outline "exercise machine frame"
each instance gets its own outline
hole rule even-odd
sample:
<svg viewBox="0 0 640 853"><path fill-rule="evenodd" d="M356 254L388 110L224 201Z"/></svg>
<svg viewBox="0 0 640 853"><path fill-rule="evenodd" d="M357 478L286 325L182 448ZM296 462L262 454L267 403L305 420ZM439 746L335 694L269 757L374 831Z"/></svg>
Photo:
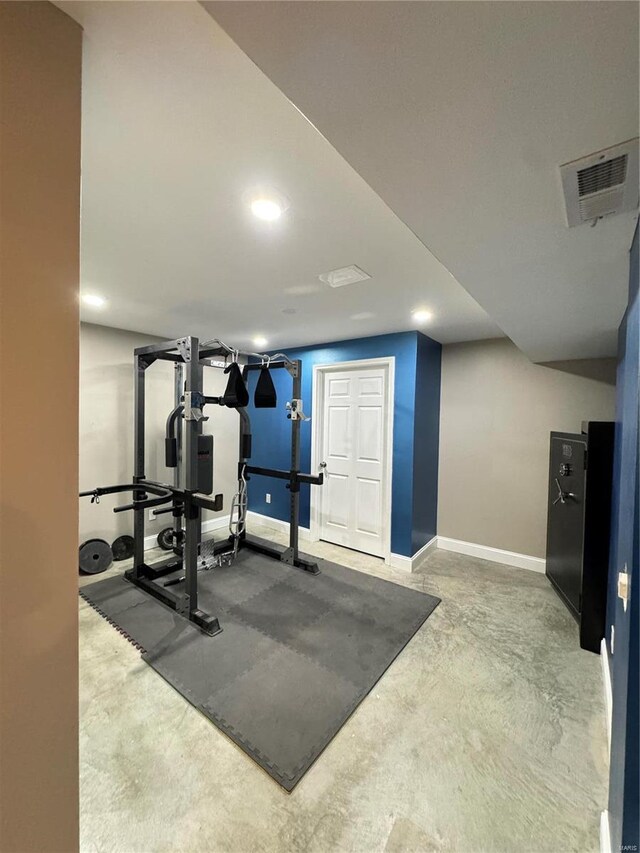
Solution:
<svg viewBox="0 0 640 853"><path fill-rule="evenodd" d="M323 485L323 472L316 475L300 472L300 430L302 419L295 410L290 414L291 436L290 469L284 470L251 465L246 462L251 454L251 433L249 417L244 409L239 409L240 419L239 455L239 477L243 469L248 480L254 475L286 480L290 495L289 544L284 552L246 533L241 533L239 546L264 554L313 574L320 573L317 564L299 556L299 543L300 484ZM255 360L244 365L243 372L245 380L249 372L262 370L265 366L269 369L286 369L292 379L292 400L300 400L302 387L302 365L300 360L292 360L283 354L267 357L261 354L234 350L222 342L217 340L203 346L200 351L200 358L205 361L216 356L243 356ZM228 546L221 542L214 553L224 552ZM212 366L223 366L213 361Z"/></svg>
<svg viewBox="0 0 640 853"><path fill-rule="evenodd" d="M223 508L221 494L210 497L198 491L198 440L205 417L203 410L206 404L224 405L224 397L205 396L203 392L203 366L225 368L230 357L252 359L241 368L245 381L250 371L262 369L286 369L292 377L294 402L301 397L301 363L282 354L272 357L233 349L217 340L200 346L198 338L190 336L134 349L134 471L132 483L97 488L79 494L98 501L101 495L132 491L133 502L115 508L113 512L134 511L134 544L133 567L124 573L127 580L192 622L212 637L222 630L218 618L200 609L198 602L198 562L202 537L201 509L219 511ZM291 414L291 466L289 471L248 465L251 452L251 430L249 416L244 408L238 408L240 423L238 476L267 476L285 480L290 491L290 529L289 546L283 551L242 531L235 543L233 536L215 545L214 555L247 548L314 574L319 572L317 564L300 557L298 549L300 484L323 485L323 474L311 475L300 471L300 416L294 404ZM178 448L173 485L150 480L145 476L145 378L147 369L157 361L174 362L174 409L167 422L167 431L175 429ZM151 564L146 563L144 556L145 511L154 507L155 515L171 511L174 521L175 541L180 543L183 554ZM161 578L184 567L184 592L173 592L157 581ZM215 356L224 356L224 362L216 361Z"/></svg>

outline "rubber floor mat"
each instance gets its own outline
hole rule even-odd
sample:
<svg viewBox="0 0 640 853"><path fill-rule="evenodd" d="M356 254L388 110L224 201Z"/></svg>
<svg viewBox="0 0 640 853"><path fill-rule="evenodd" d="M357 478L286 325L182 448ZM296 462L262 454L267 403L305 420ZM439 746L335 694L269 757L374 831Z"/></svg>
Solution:
<svg viewBox="0 0 640 853"><path fill-rule="evenodd" d="M142 658L286 789L290 792L439 603L438 598L326 561L319 561L320 574L314 576L250 550L240 551L234 564L199 574L199 607L218 617L223 632L210 638L174 612L118 576L84 585L81 596L142 651Z"/></svg>

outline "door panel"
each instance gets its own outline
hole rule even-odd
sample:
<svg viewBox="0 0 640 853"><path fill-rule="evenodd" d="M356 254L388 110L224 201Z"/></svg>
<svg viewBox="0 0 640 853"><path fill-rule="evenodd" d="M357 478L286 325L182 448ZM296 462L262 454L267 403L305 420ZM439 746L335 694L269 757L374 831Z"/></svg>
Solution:
<svg viewBox="0 0 640 853"><path fill-rule="evenodd" d="M339 474L329 473L324 487L326 490L326 504L327 508L326 515L326 525L334 530L335 535L335 528L339 528L341 531L346 530L348 523L348 477ZM342 536L342 532L338 535Z"/></svg>
<svg viewBox="0 0 640 853"><path fill-rule="evenodd" d="M349 454L349 448L348 444L350 432L350 407L342 405L338 406L330 405L328 411L328 423L327 428L328 432L327 457L334 460L339 459L347 459Z"/></svg>
<svg viewBox="0 0 640 853"><path fill-rule="evenodd" d="M357 461L382 464L383 438L383 428L382 407L358 406L359 429L356 439L357 449Z"/></svg>
<svg viewBox="0 0 640 853"><path fill-rule="evenodd" d="M327 464L327 486L320 491L320 538L325 540L380 556L385 554L384 529L384 497L387 487L386 455L387 449L387 369L380 367L363 368L332 372L325 377L322 407L322 426L321 457Z"/></svg>
<svg viewBox="0 0 640 853"><path fill-rule="evenodd" d="M349 396L349 391L350 381L347 379L343 379L329 378L329 396L333 398Z"/></svg>
<svg viewBox="0 0 640 853"><path fill-rule="evenodd" d="M371 396L382 397L383 393L383 378L380 376L370 376L368 377L359 377L359 392L360 396Z"/></svg>
<svg viewBox="0 0 640 853"><path fill-rule="evenodd" d="M380 526L381 514L381 483L377 480L358 477L356 481L356 515L355 524L357 533L380 538L381 532Z"/></svg>

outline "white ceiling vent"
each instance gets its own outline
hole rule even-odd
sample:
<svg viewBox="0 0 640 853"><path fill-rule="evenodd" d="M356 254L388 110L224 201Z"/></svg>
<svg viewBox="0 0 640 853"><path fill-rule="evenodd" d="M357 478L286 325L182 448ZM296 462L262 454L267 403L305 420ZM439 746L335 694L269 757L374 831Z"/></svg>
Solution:
<svg viewBox="0 0 640 853"><path fill-rule="evenodd" d="M346 267L333 270L325 274L320 274L319 279L330 286L336 288L352 284L371 278L371 276L355 265L351 265Z"/></svg>
<svg viewBox="0 0 640 853"><path fill-rule="evenodd" d="M636 209L638 205L638 184L639 180L638 163L638 137L626 142L561 166L560 169L566 206L567 224L571 227L587 222L593 222L602 217Z"/></svg>

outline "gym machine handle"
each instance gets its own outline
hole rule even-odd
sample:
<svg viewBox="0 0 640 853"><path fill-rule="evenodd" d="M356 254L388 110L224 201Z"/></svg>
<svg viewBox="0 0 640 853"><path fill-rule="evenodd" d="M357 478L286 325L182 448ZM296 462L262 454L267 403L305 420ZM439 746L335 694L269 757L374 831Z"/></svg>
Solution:
<svg viewBox="0 0 640 853"><path fill-rule="evenodd" d="M179 515L181 515L183 511L181 503L180 505L165 507L153 511L153 516L158 516L162 514L173 513L178 512Z"/></svg>
<svg viewBox="0 0 640 853"><path fill-rule="evenodd" d="M145 493L148 492L157 496L153 498L146 498L124 505L114 508L115 513L127 511L133 509L141 509L160 505L172 499L173 494L170 488L161 486L157 484L151 484L145 480L138 483L128 484L121 484L105 487L98 487L92 490L80 492L80 497L85 497L90 496L94 500L103 495L129 491Z"/></svg>

